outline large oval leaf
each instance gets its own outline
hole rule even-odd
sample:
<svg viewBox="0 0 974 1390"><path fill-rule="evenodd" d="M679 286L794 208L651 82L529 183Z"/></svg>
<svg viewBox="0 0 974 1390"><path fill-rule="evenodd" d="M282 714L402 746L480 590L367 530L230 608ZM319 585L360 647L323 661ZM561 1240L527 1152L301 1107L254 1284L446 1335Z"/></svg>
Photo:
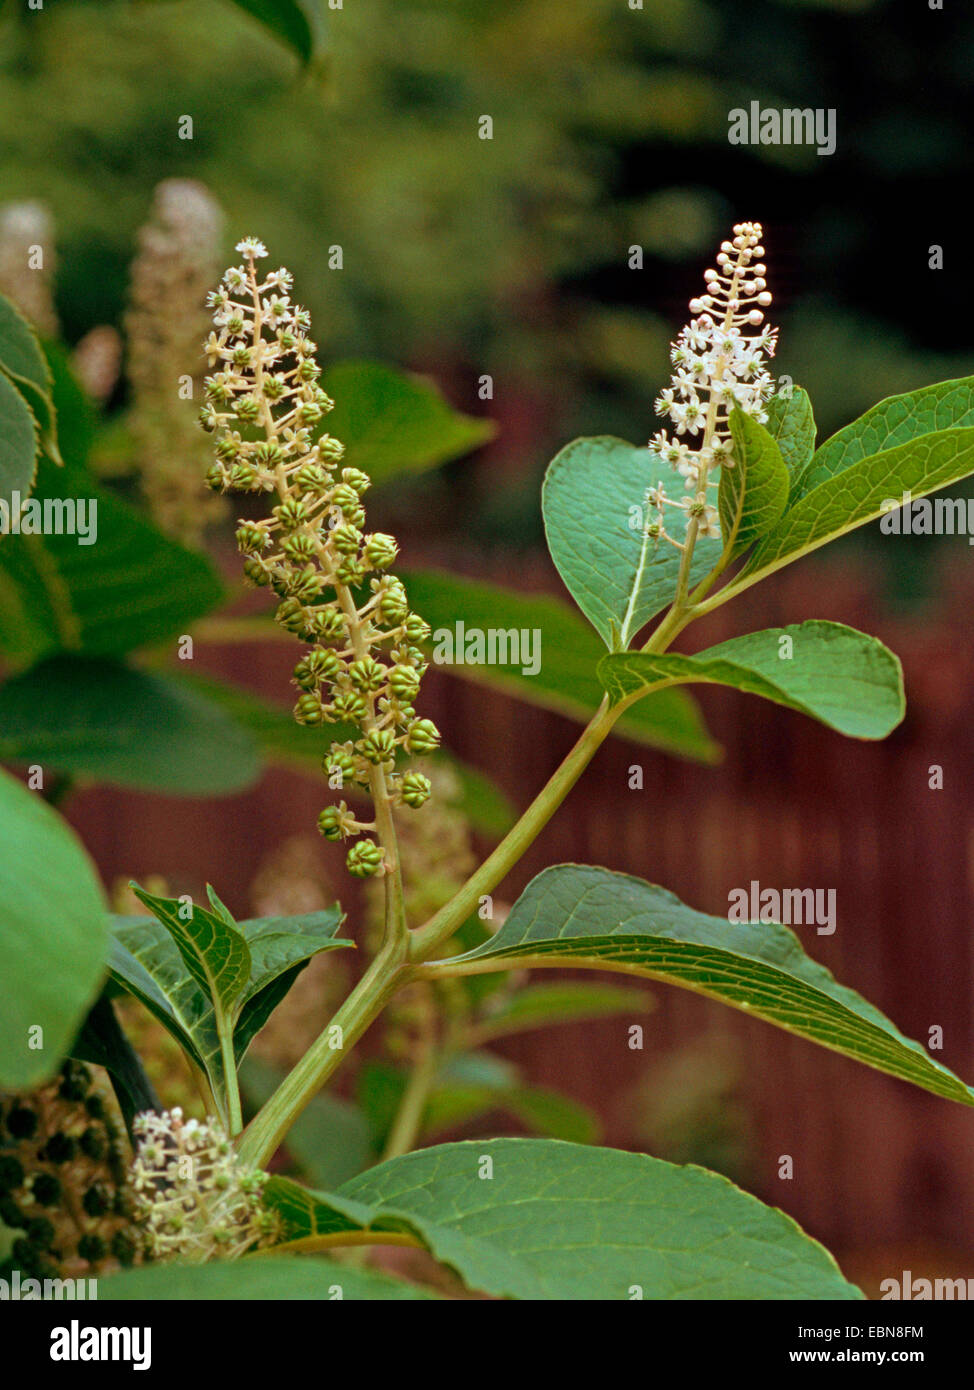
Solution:
<svg viewBox="0 0 974 1390"><path fill-rule="evenodd" d="M612 651L627 649L633 637L675 597L681 552L664 540L652 540L647 534L647 489L662 486L671 494L682 493L683 480L653 452L610 436L578 439L561 450L548 467L543 490L543 508L547 541L552 558L573 598ZM722 542L706 537L695 544L690 575L691 586L713 568L722 552ZM685 540L687 512L669 507L666 513L667 532L678 542Z"/></svg>
<svg viewBox="0 0 974 1390"><path fill-rule="evenodd" d="M933 1093L971 1106L974 1092L915 1042L904 1037L880 1011L838 983L826 968L806 957L795 933L774 922L741 923L697 912L666 890L634 877L595 867L564 865L546 869L527 886L496 935L466 955L420 967L417 973L429 977L495 969L575 966L628 972L684 987L718 1000Z"/></svg>
<svg viewBox="0 0 974 1390"><path fill-rule="evenodd" d="M410 1233L473 1288L500 1297L537 1300L722 1299L858 1299L862 1294L844 1279L830 1255L780 1211L769 1208L722 1177L695 1166L680 1167L649 1156L550 1140L501 1139L445 1144L388 1161L350 1180L334 1195L309 1193L287 1180L271 1179L264 1194L289 1222L292 1239L347 1232Z"/></svg>
<svg viewBox="0 0 974 1390"><path fill-rule="evenodd" d="M892 500L897 502L908 492L914 499L944 487L974 472L974 426L924 434L890 449L857 460L834 475L827 476L792 505L777 526L756 547L742 570L721 593L723 597L738 592L755 581L882 514ZM809 469L817 469L814 458Z"/></svg>
<svg viewBox="0 0 974 1390"><path fill-rule="evenodd" d="M599 666L599 676L615 702L643 689L651 692L661 683L701 682L728 685L795 709L849 736L872 740L886 737L903 719L905 704L901 666L897 657L875 638L840 624L815 620L778 629L770 629L734 638L693 656L632 652L606 655Z"/></svg>
<svg viewBox="0 0 974 1390"><path fill-rule="evenodd" d="M867 458L887 451L922 436L940 431L974 426L974 376L934 384L915 391L886 398L827 440L808 462L796 481L791 500L793 505L820 484Z"/></svg>
<svg viewBox="0 0 974 1390"><path fill-rule="evenodd" d="M767 416L766 429L778 446L791 478L796 478L811 460L815 449L816 429L810 398L804 388L792 387L788 394L779 391L769 399L766 409Z"/></svg>
<svg viewBox="0 0 974 1390"><path fill-rule="evenodd" d="M404 577L411 603L433 628L431 651L435 652L442 634L452 638L453 662L441 662L442 669L463 680L505 691L519 699L586 722L601 702L603 690L596 676L597 662L605 654L601 643L566 604L547 596L519 594L496 585L434 571L412 572ZM643 744L703 762L715 762L721 750L710 737L695 703L680 691L662 691L629 710L616 725L616 732ZM465 633L493 630L525 632L530 642L535 632L540 653L540 669L526 675L521 663L479 664L456 660Z"/></svg>
<svg viewBox="0 0 974 1390"><path fill-rule="evenodd" d="M176 796L210 796L237 791L255 782L261 769L256 744L248 732L207 699L164 676L132 669L117 661L66 654L52 657L0 686L0 760L36 764L77 777Z"/></svg>
<svg viewBox="0 0 974 1390"><path fill-rule="evenodd" d="M739 555L776 524L785 510L789 486L788 470L777 444L771 434L758 422L736 408L731 414L730 423L734 445L734 464L721 470L718 497L722 539L731 556Z"/></svg>
<svg viewBox="0 0 974 1390"><path fill-rule="evenodd" d="M99 990L108 931L107 916L91 861L69 827L37 792L28 791L5 773L0 773L0 1058L0 1087L17 1091L34 1085L54 1074Z"/></svg>

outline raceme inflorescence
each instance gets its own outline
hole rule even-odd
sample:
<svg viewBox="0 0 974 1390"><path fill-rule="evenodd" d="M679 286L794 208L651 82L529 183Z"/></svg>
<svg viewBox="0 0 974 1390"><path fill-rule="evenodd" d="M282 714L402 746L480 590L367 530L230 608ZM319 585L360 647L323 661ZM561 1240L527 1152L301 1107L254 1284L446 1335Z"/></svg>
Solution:
<svg viewBox="0 0 974 1390"><path fill-rule="evenodd" d="M719 467L735 465L728 415L735 407L763 423L767 418L764 406L775 384L765 365L765 356L774 355L777 330L761 326L772 297L767 287L761 224L748 222L734 225L733 238L722 242L715 267L705 271L705 293L689 301L690 312L696 316L682 330L671 349L672 385L662 390L656 402L656 413L670 420L676 432L658 431L649 447L685 479L686 498L671 499L661 485L651 490L647 499L657 512L651 533L683 550L684 543L665 533L664 510L668 505L686 511L695 523L694 536L719 536L718 511L709 500L708 489L719 485ZM744 331L750 327L759 331L749 334Z"/></svg>
<svg viewBox="0 0 974 1390"><path fill-rule="evenodd" d="M431 631L421 617L410 611L403 583L389 572L399 550L392 535L366 532L362 496L371 483L367 474L351 466L337 470L345 452L340 441L316 430L333 403L321 386L307 311L291 302L292 275L284 268L259 276L255 264L268 253L259 241L249 238L237 244L246 264L227 270L220 288L209 296L215 326L205 346L208 360L219 369L208 378L201 424L216 435L216 461L206 478L213 490L272 494L277 499L269 518L242 521L236 534L250 581L273 589L280 599L275 620L310 647L294 670L294 681L301 692L293 712L301 724L344 723L354 725L358 737L330 745L323 766L331 787L357 786L371 789L377 819L361 822L343 801L322 811L318 825L325 838L336 840L363 835L348 850L347 867L361 878L393 869L393 836L386 821L392 804L419 808L429 796L430 781L416 770L397 770L397 756L429 753L440 741L435 724L418 716L414 704L427 661L418 645ZM364 833L378 831L379 844Z"/></svg>
<svg viewBox="0 0 974 1390"><path fill-rule="evenodd" d="M268 1174L242 1166L231 1142L218 1119L186 1119L179 1107L160 1113L144 1112L135 1119L136 1151L130 1174L135 1220L143 1238L145 1258L153 1260L179 1259L187 1263L202 1263L214 1257L232 1258L271 1242L279 1235L281 1223L274 1212L264 1207L261 1196Z"/></svg>

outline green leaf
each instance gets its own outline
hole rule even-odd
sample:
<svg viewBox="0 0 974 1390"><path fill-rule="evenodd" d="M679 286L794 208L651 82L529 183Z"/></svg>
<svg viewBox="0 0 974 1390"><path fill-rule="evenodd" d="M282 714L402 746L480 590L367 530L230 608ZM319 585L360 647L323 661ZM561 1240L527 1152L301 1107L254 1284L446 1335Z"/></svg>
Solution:
<svg viewBox="0 0 974 1390"><path fill-rule="evenodd" d="M974 426L974 376L934 384L918 390L884 399L860 417L831 437L812 457L796 481L791 502L795 503L828 479L835 477L862 461L932 433Z"/></svg>
<svg viewBox="0 0 974 1390"><path fill-rule="evenodd" d="M974 1105L974 1092L915 1042L904 1037L884 1015L852 991L838 984L827 969L805 956L796 934L774 922L741 923L697 912L666 890L633 877L594 867L564 865L546 869L530 883L495 936L474 951L424 969L429 973L459 974L478 970L572 966L623 971L678 985L714 998L814 1042L946 1098Z"/></svg>
<svg viewBox="0 0 974 1390"><path fill-rule="evenodd" d="M328 1260L264 1256L231 1261L218 1261L194 1266L175 1263L151 1265L99 1278L98 1301L142 1301L146 1300L183 1301L310 1301L318 1305L328 1301L424 1299L439 1297L430 1291L378 1272Z"/></svg>
<svg viewBox="0 0 974 1390"><path fill-rule="evenodd" d="M57 440L56 419L57 415L52 395L51 375L47 361L33 328L16 307L0 294L0 373L5 373L21 393L37 423L40 446L57 465L61 463Z"/></svg>
<svg viewBox="0 0 974 1390"><path fill-rule="evenodd" d="M646 501L647 489L663 485L671 494L682 480L653 452L612 437L580 438L562 449L547 469L542 499L546 533L551 556L573 598L611 650L625 650L638 632L675 597L681 555L675 546L645 534L650 516ZM691 586L711 570L721 555L722 544L706 537L696 542L690 569ZM669 507L666 514L667 531L677 543L684 541L688 517L685 511Z"/></svg>
<svg viewBox="0 0 974 1390"><path fill-rule="evenodd" d="M403 475L420 473L467 454L492 438L496 431L492 421L463 414L448 404L432 383L375 362L341 362L329 368L322 377L322 386L336 404L325 420L325 431L345 443L345 462L367 473L375 485Z"/></svg>
<svg viewBox="0 0 974 1390"><path fill-rule="evenodd" d="M314 35L311 22L304 6L299 0L233 0L237 7L249 14L277 38L291 48L305 65L310 62L314 51ZM323 0L305 0L308 5L318 5Z"/></svg>
<svg viewBox="0 0 974 1390"><path fill-rule="evenodd" d="M50 657L0 686L0 760L36 764L76 777L179 796L213 796L237 791L255 783L260 770L256 747L250 735L212 703L165 676L139 671L110 659L67 654Z"/></svg>
<svg viewBox="0 0 974 1390"><path fill-rule="evenodd" d="M271 1179L264 1196L290 1222L291 1238L362 1230L412 1233L443 1263L455 1270L469 1287L499 1297L536 1300L630 1300L637 1285L644 1299L858 1299L862 1294L843 1278L830 1254L782 1213L766 1206L724 1178L694 1166L681 1167L641 1154L538 1139L500 1139L441 1145L397 1158L362 1173L332 1195L309 1193L284 1179Z"/></svg>
<svg viewBox="0 0 974 1390"><path fill-rule="evenodd" d="M489 1001L485 1016L474 1025L478 1045L503 1037L542 1027L554 1026L624 1016L643 1015L655 1009L655 1000L646 991L598 983L562 981L556 983L528 985L510 996L499 1001L499 1007L491 1008Z"/></svg>
<svg viewBox="0 0 974 1390"><path fill-rule="evenodd" d="M769 399L766 409L767 415L766 429L777 444L786 465L790 478L795 479L806 466L814 454L816 429L810 398L804 389L793 386L789 395L778 392Z"/></svg>
<svg viewBox="0 0 974 1390"><path fill-rule="evenodd" d="M7 376L0 372L0 538L13 529L21 502L28 497L34 484L37 450L37 443L34 418L30 409L17 389Z"/></svg>
<svg viewBox="0 0 974 1390"><path fill-rule="evenodd" d="M944 487L974 471L974 427L928 433L885 451L862 458L805 492L786 513L775 529L765 536L728 588L742 588L876 517L908 492L915 498Z"/></svg>
<svg viewBox="0 0 974 1390"><path fill-rule="evenodd" d="M587 723L604 694L596 675L597 664L604 652L602 644L565 604L549 597L514 593L501 587L436 571L413 572L403 576L411 603L433 628L433 640L428 647L435 655L438 642L452 633L453 655L457 655L457 622L464 624L462 636L472 629L540 632L541 667L536 675L523 675L521 663L483 664L438 662L444 670L461 679L500 690L525 701ZM703 762L716 762L720 749L710 738L695 703L680 691L662 691L635 706L618 721L615 732L642 744Z"/></svg>
<svg viewBox="0 0 974 1390"><path fill-rule="evenodd" d="M778 522L785 509L789 486L788 470L775 440L761 424L736 408L731 414L730 424L734 447L734 466L721 468L718 501L723 543L734 557L741 554Z"/></svg>
<svg viewBox="0 0 974 1390"><path fill-rule="evenodd" d="M330 744L356 738L359 732L349 725L307 726L296 723L291 709L258 695L207 676L180 671L175 678L181 686L222 710L257 741L269 761L321 776L322 756ZM441 749L435 756L448 762L460 783L461 793L457 806L476 831L499 838L508 831L516 818L512 805L496 785L482 773Z"/></svg>
<svg viewBox="0 0 974 1390"><path fill-rule="evenodd" d="M901 667L898 658L876 639L844 625L817 620L736 637L694 656L629 652L605 656L599 666L600 676L614 703L644 688L652 690L658 682L701 682L728 685L797 710L852 738L875 739L885 738L903 719L905 704Z"/></svg>
<svg viewBox="0 0 974 1390"><path fill-rule="evenodd" d="M154 917L113 917L109 971L114 982L141 1000L181 1046L197 1067L207 1075L219 1106L226 1107L226 1084L221 1058L220 1040L212 1000L192 973L167 927ZM237 1003L233 1040L235 1058L239 1063L252 1040L309 959L321 951L354 944L335 936L344 918L338 905L325 911L292 918L257 918L236 923L236 933L244 939L250 958L250 975Z"/></svg>
<svg viewBox="0 0 974 1390"><path fill-rule="evenodd" d="M37 1085L53 1075L99 992L107 935L107 918L94 868L72 830L42 798L40 792L29 791L7 774L0 773L0 903L0 1088L18 1090Z"/></svg>
<svg viewBox="0 0 974 1390"><path fill-rule="evenodd" d="M232 1024L238 1015L244 991L251 977L251 958L247 942L242 933L228 923L222 914L210 912L195 903L187 904L177 899L166 899L150 894L133 883L132 888L136 895L169 932L189 973L202 992L212 1000L219 1021L221 1011Z"/></svg>
<svg viewBox="0 0 974 1390"><path fill-rule="evenodd" d="M68 501L76 518L83 517L86 531L93 515L97 518L96 543L82 543L85 534L25 534L8 536L0 547L0 652L19 661L32 661L56 651L81 650L97 655L120 654L185 633L192 622L214 607L222 597L222 586L208 559L173 542L123 502L98 488L86 471L68 466L58 470L42 459L30 507L47 508L51 520L64 519ZM81 499L85 510L78 514L75 504ZM94 514L89 507L92 500L98 505Z"/></svg>
<svg viewBox="0 0 974 1390"><path fill-rule="evenodd" d="M288 1131L285 1142L287 1150L305 1178L313 1185L328 1188L339 1185L369 1166L373 1159L370 1127L362 1111L353 1104L323 1090L311 1100ZM266 1102L286 1075L285 1071L262 1058L251 1056L241 1066L240 1081L243 1094L255 1109Z"/></svg>

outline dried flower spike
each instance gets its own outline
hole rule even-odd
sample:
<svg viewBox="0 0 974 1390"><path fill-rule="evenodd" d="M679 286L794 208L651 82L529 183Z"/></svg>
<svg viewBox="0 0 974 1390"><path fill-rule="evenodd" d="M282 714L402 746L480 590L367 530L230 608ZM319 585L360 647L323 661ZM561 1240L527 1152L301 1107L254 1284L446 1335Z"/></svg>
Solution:
<svg viewBox="0 0 974 1390"><path fill-rule="evenodd" d="M188 544L198 543L207 517L199 504L198 478L207 461L207 449L196 428L196 408L185 389L187 372L203 376L197 345L208 324L203 300L218 273L223 219L220 207L204 184L184 179L167 179L157 186L149 219L139 233L139 252L132 265L130 305L126 318L128 373L132 389L131 426L136 445L142 489L152 515L167 530ZM198 401L198 381L192 381L193 394Z"/></svg>
<svg viewBox="0 0 974 1390"><path fill-rule="evenodd" d="M388 572L399 550L393 536L366 532L362 496L371 481L356 468L338 468L344 452L341 442L315 430L334 404L321 388L308 312L291 302L292 275L284 268L258 276L255 262L268 254L260 242L249 238L237 244L246 264L227 270L220 289L208 296L216 325L204 348L216 372L207 378L201 425L216 436L216 461L206 479L218 491L269 493L277 499L269 518L241 521L236 536L250 581L273 589L280 599L276 620L310 647L293 672L300 693L293 714L303 724L343 722L356 726L359 738L331 745L322 765L332 789L354 784L371 789L377 820L360 822L343 801L322 811L318 827L327 839L344 840L377 829L393 804L420 807L430 792L425 778L395 771L397 753L422 754L435 748L440 738L434 723L417 716L414 704L427 662L417 644L430 634L428 625L410 610L403 584ZM346 862L351 873L364 878L389 870L389 835L384 846L363 838L350 847Z"/></svg>
<svg viewBox="0 0 974 1390"><path fill-rule="evenodd" d="M218 1120L185 1120L179 1107L159 1114L147 1112L137 1117L134 1126L137 1148L131 1171L136 1220L142 1231L146 1258L154 1260L178 1259L187 1263L203 1263L215 1258L233 1258L272 1242L280 1230L277 1214L264 1207L261 1196L268 1174L243 1167Z"/></svg>
<svg viewBox="0 0 974 1390"><path fill-rule="evenodd" d="M761 326L772 297L767 288L760 223L740 223L734 227L732 240L722 242L716 267L705 271L705 293L689 302L694 317L670 348L674 370L671 386L663 390L655 404L656 413L669 419L675 427L674 435L661 431L650 441L650 448L684 477L688 498L670 499L662 486L651 489L647 500L658 511L653 533L682 548L682 544L665 534L664 507L679 507L696 520L695 536L719 536L718 509L709 501L708 488L718 486L719 476L710 477L719 464L730 468L734 463L728 417L735 406L763 423L767 418L764 406L775 384L765 365L765 357L774 355L777 330ZM748 326L758 331L746 335Z"/></svg>

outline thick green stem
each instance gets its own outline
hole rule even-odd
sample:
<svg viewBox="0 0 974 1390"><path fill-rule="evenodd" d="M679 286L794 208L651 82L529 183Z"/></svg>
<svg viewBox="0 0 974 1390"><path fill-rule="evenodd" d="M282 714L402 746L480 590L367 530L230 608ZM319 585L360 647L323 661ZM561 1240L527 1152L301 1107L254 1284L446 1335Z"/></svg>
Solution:
<svg viewBox="0 0 974 1390"><path fill-rule="evenodd" d="M577 742L549 781L505 838L456 895L422 927L411 933L409 959L414 962L424 961L455 932L479 905L482 897L488 895L516 864L558 808L605 739L626 705L610 706L607 695Z"/></svg>
<svg viewBox="0 0 974 1390"><path fill-rule="evenodd" d="M238 1142L238 1150L242 1161L257 1167L266 1165L293 1122L348 1054L351 1048L383 1009L400 985L405 961L405 942L395 938L378 953L362 978L333 1017L331 1022L250 1123Z"/></svg>

